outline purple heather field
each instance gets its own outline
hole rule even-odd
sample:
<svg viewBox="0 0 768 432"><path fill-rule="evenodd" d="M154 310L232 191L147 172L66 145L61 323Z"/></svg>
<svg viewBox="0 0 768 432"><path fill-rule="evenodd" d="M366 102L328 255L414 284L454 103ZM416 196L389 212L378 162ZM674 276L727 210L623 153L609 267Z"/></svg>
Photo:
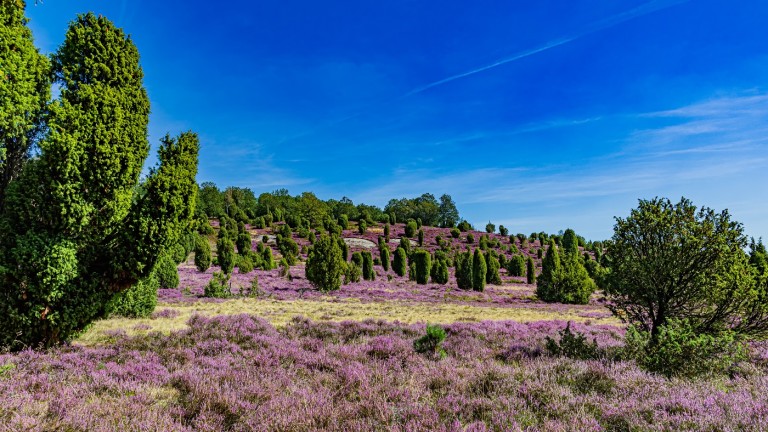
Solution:
<svg viewBox="0 0 768 432"><path fill-rule="evenodd" d="M545 349L546 337L555 337L567 324L557 319L520 323L512 320L442 323L447 333L444 358L415 353L412 342L425 333L425 323L409 324L379 320L331 322L296 317L285 326L274 326L260 316L242 314L214 316L192 315L186 328L168 334L152 331L131 335L122 331L112 332L104 343L88 346L77 343L43 352L29 350L13 354L0 354L0 431L681 431L768 431L768 345L752 345L751 359L728 376L690 380L665 378L642 371L633 361L579 360L549 356ZM540 303L534 298L535 287L502 271L502 286L489 285L484 292L459 291L452 276L448 285L418 285L376 265L377 279L344 285L334 293L319 293L307 282L302 262L291 268L292 281L279 275L279 270L233 273L232 293L247 292L254 277L258 278L261 298L289 302L300 298L331 302L356 298L364 308L366 303L394 301L401 305L447 303L474 307L523 308L546 312L574 311L585 320L571 326L609 352L623 345L624 329L618 325L593 322L611 316L598 294L584 306ZM205 301L228 302L201 297L215 267L201 274L189 262L180 266L180 289L160 290L158 307L150 319L160 321L178 317L174 305ZM455 241L444 229L425 228L425 247L434 251L438 234L454 248L466 247L465 234ZM364 237L349 229L343 236L377 241L381 229L372 228ZM538 243L525 245L515 244L524 253L535 258ZM270 229L254 231L254 247ZM404 232L399 224L389 236L397 240ZM510 238L491 234L506 248ZM475 246L483 233L474 232ZM295 238L301 247L309 241Z"/></svg>

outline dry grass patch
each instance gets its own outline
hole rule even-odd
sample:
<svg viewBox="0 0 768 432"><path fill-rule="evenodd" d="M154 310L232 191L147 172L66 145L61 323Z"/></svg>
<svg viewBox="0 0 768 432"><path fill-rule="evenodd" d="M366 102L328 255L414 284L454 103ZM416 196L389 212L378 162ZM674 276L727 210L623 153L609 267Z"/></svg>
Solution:
<svg viewBox="0 0 768 432"><path fill-rule="evenodd" d="M553 320L589 321L601 324L619 324L614 318L586 318L579 315L580 310L569 310L565 312L545 310L538 308L512 308L439 303L417 303L397 301L385 301L362 303L356 299L341 300L331 297L318 300L281 300L242 298L231 299L220 303L204 302L177 304L159 304L158 309L172 309L179 314L168 318L144 319L112 318L95 322L91 328L75 342L84 345L95 345L109 341L113 332L122 332L131 335L157 331L165 333L186 328L186 323L193 314L200 314L208 316L248 313L263 317L277 327L283 326L296 316L302 316L315 320L343 321L347 320L360 321L367 319L381 319L389 321L397 321L408 324L429 322L434 323L472 322L487 320L511 320L522 322Z"/></svg>

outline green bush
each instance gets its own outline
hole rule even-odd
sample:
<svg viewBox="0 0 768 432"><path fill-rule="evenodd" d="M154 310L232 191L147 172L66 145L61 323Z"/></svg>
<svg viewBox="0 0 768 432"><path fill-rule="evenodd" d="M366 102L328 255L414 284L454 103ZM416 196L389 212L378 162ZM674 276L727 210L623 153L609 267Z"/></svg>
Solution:
<svg viewBox="0 0 768 432"><path fill-rule="evenodd" d="M250 234L246 231L245 231L238 234L235 244L239 255L246 255L251 249L251 238Z"/></svg>
<svg viewBox="0 0 768 432"><path fill-rule="evenodd" d="M415 265L415 274L414 279L419 284L427 284L429 280L432 266L430 253L425 250L415 250L412 255L412 260Z"/></svg>
<svg viewBox="0 0 768 432"><path fill-rule="evenodd" d="M351 262L359 266L362 271L363 265L363 257L361 252L358 251L351 254Z"/></svg>
<svg viewBox="0 0 768 432"><path fill-rule="evenodd" d="M494 285L501 285L502 283L499 272L500 266L499 260L491 254L488 254L486 260L487 264L486 279L486 283Z"/></svg>
<svg viewBox="0 0 768 432"><path fill-rule="evenodd" d="M526 270L526 280L527 284L532 284L536 283L535 263L531 257L528 257L527 261Z"/></svg>
<svg viewBox="0 0 768 432"><path fill-rule="evenodd" d="M161 288L170 289L177 288L179 284L179 278L177 266L172 257L166 253L159 260L155 268L155 272L157 276L159 284Z"/></svg>
<svg viewBox="0 0 768 432"><path fill-rule="evenodd" d="M411 238L415 236L418 229L417 223L416 221L411 219L406 223L405 228L405 236L409 238Z"/></svg>
<svg viewBox="0 0 768 432"><path fill-rule="evenodd" d="M455 275L458 287L467 290L472 289L473 285L473 257L470 251L466 251L458 254L456 258L456 268Z"/></svg>
<svg viewBox="0 0 768 432"><path fill-rule="evenodd" d="M489 221L485 228L486 232L490 234L495 232L496 226Z"/></svg>
<svg viewBox="0 0 768 432"><path fill-rule="evenodd" d="M354 262L350 262L346 264L345 273L345 278L344 283L346 284L359 282L362 277L362 269L359 265Z"/></svg>
<svg viewBox="0 0 768 432"><path fill-rule="evenodd" d="M394 253L393 264L393 270L397 275L402 277L405 276L407 269L407 256L405 251L402 247L398 247Z"/></svg>
<svg viewBox="0 0 768 432"><path fill-rule="evenodd" d="M460 236L461 231L457 228L456 229L455 227L450 229L450 234L454 239L458 239Z"/></svg>
<svg viewBox="0 0 768 432"><path fill-rule="evenodd" d="M588 303L590 296L596 288L594 281L590 278L582 263L581 256L566 253L561 261L556 242L552 238L542 265L542 272L537 281L536 295L545 302L553 302L583 304Z"/></svg>
<svg viewBox="0 0 768 432"><path fill-rule="evenodd" d="M127 290L117 294L110 302L107 309L110 310L110 314L133 318L144 318L150 316L156 307L157 301L157 291L160 286L159 280L154 270L148 277L139 281Z"/></svg>
<svg viewBox="0 0 768 432"><path fill-rule="evenodd" d="M217 242L217 260L222 272L226 274L230 274L234 268L235 260L234 243L227 237L222 237Z"/></svg>
<svg viewBox="0 0 768 432"><path fill-rule="evenodd" d="M592 343L587 342L586 336L579 332L572 332L570 328L571 324L569 320L565 329L558 331L560 337L558 341L546 336L546 349L551 355L558 356L562 356L582 360L590 360L599 358L599 352L597 342L593 339Z"/></svg>
<svg viewBox="0 0 768 432"><path fill-rule="evenodd" d="M418 234L418 245L421 247L423 247L424 243L424 231L421 229L419 229Z"/></svg>
<svg viewBox="0 0 768 432"><path fill-rule="evenodd" d="M362 255L362 271L364 280L372 281L375 280L375 274L373 268L373 260L372 255L370 251L363 251L361 255Z"/></svg>
<svg viewBox="0 0 768 432"><path fill-rule="evenodd" d="M341 229L345 230L349 229L349 219L348 215L344 214L343 214L339 216L338 220L338 224L341 228Z"/></svg>
<svg viewBox="0 0 768 432"><path fill-rule="evenodd" d="M447 283L449 279L449 274L447 261L442 259L437 259L434 264L432 268L432 282L443 285Z"/></svg>
<svg viewBox="0 0 768 432"><path fill-rule="evenodd" d="M390 265L390 253L389 248L385 245L381 247L380 252L380 260L384 271L389 271Z"/></svg>
<svg viewBox="0 0 768 432"><path fill-rule="evenodd" d="M263 250L261 254L261 268L264 270L271 270L276 268L276 263L271 248L267 246Z"/></svg>
<svg viewBox="0 0 768 432"><path fill-rule="evenodd" d="M367 222L363 219L361 219L358 223L358 231L360 235L362 235L366 234L367 230Z"/></svg>
<svg viewBox="0 0 768 432"><path fill-rule="evenodd" d="M178 243L171 247L169 252L173 260L176 264L180 264L186 260L187 256L187 251L183 245Z"/></svg>
<svg viewBox="0 0 768 432"><path fill-rule="evenodd" d="M655 342L649 332L639 330L633 326L629 327L626 334L625 354L627 358L634 358L640 366L649 371L669 377L675 376L692 378L703 375L727 373L736 363L747 359L747 346L734 332L725 330L711 334L699 332L688 320L671 319L660 327Z"/></svg>
<svg viewBox="0 0 768 432"><path fill-rule="evenodd" d="M212 258L211 255L211 249L207 239L202 236L198 236L195 243L195 247L194 252L195 256L194 261L195 261L195 265L200 272L204 272L210 267Z"/></svg>
<svg viewBox="0 0 768 432"><path fill-rule="evenodd" d="M400 239L399 246L400 247L405 251L407 256L409 256L411 252L411 243L409 239L405 237L401 237Z"/></svg>
<svg viewBox="0 0 768 432"><path fill-rule="evenodd" d="M479 249L475 249L472 262L472 289L476 291L483 291L485 287L486 283L487 264L484 256Z"/></svg>
<svg viewBox="0 0 768 432"><path fill-rule="evenodd" d="M213 298L226 298L231 296L231 292L229 286L230 275L223 272L214 272L208 284L204 288L204 297Z"/></svg>
<svg viewBox="0 0 768 432"><path fill-rule="evenodd" d="M470 231L474 228L472 226L467 220L463 220L458 223L457 227L461 232L465 232Z"/></svg>
<svg viewBox="0 0 768 432"><path fill-rule="evenodd" d="M390 233L390 226L388 223L384 225L384 232L383 232L386 243L387 242L389 241Z"/></svg>
<svg viewBox="0 0 768 432"><path fill-rule="evenodd" d="M416 352L420 354L425 354L435 358L443 358L447 355L445 351L442 347L442 344L446 338L446 333L444 329L437 325L434 326L427 324L426 329L426 334L415 341L413 345Z"/></svg>
<svg viewBox="0 0 768 432"><path fill-rule="evenodd" d="M502 225L500 225L499 228L499 234L504 237L507 237L509 234L509 230L505 227Z"/></svg>
<svg viewBox="0 0 768 432"><path fill-rule="evenodd" d="M469 235L468 233L466 240L468 244L474 244L475 240L474 235L470 233Z"/></svg>
<svg viewBox="0 0 768 432"><path fill-rule="evenodd" d="M238 259L237 265L239 273L244 274L250 273L254 268L254 264L252 260L249 255L244 256L240 256Z"/></svg>
<svg viewBox="0 0 768 432"><path fill-rule="evenodd" d="M507 262L507 270L510 276L514 276L519 277L524 275L526 270L526 262L525 258L521 255L515 255L510 258Z"/></svg>

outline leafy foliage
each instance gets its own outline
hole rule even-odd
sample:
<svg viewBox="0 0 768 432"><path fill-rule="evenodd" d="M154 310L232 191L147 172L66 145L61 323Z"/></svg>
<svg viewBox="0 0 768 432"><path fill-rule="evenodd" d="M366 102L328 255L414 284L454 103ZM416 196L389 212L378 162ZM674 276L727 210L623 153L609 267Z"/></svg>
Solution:
<svg viewBox="0 0 768 432"><path fill-rule="evenodd" d="M211 298L227 298L231 296L231 291L229 287L230 274L222 272L214 272L209 282L204 289L204 296Z"/></svg>
<svg viewBox="0 0 768 432"><path fill-rule="evenodd" d="M9 183L0 222L0 344L8 345L17 340L23 344L48 346L71 339L96 319L109 313L108 304L117 293L128 289L150 274L162 251L175 244L190 225L195 205L198 138L192 133L181 134L178 138L164 137L159 150L159 167L151 170L145 182L138 184L142 166L148 154L147 130L149 102L142 83L143 77L137 49L126 35L105 18L86 13L70 24L64 43L52 57L52 70L55 81L60 87L60 98L50 106L46 136L40 143L39 156L26 163L19 177Z"/></svg>
<svg viewBox="0 0 768 432"><path fill-rule="evenodd" d="M446 338L446 331L440 326L427 324L425 335L415 340L413 345L416 352L422 354L426 354L435 358L443 358L447 355L445 351L442 347L442 344Z"/></svg>
<svg viewBox="0 0 768 432"><path fill-rule="evenodd" d="M127 290L119 293L111 299L107 308L112 315L134 318L144 318L150 316L154 310L157 304L157 291L160 287L160 283L157 274L153 271L149 276L139 281Z"/></svg>
<svg viewBox="0 0 768 432"><path fill-rule="evenodd" d="M157 277L160 288L170 289L177 288L179 284L179 278L177 265L173 259L169 254L164 254L158 262L155 269L155 273Z"/></svg>
<svg viewBox="0 0 768 432"><path fill-rule="evenodd" d="M761 337L768 335L768 305L765 285L756 283L744 249L747 244L742 225L731 220L728 210L718 213L706 207L698 209L685 197L675 204L666 199L656 198L652 200L642 200L626 219L617 218L612 239L613 243L608 250L610 265L609 290L614 312L622 319L657 337L661 327L670 319L686 320L697 334L714 334L728 327L737 333Z"/></svg>

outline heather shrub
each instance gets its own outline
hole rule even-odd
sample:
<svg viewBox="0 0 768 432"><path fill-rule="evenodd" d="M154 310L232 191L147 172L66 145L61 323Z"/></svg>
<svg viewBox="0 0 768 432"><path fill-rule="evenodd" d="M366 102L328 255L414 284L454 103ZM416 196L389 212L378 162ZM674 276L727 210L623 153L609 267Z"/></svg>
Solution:
<svg viewBox="0 0 768 432"><path fill-rule="evenodd" d="M340 288L342 274L345 273L346 263L342 256L342 251L339 245L338 239L322 234L310 250L305 268L305 275L312 285L322 291L336 290Z"/></svg>
<svg viewBox="0 0 768 432"><path fill-rule="evenodd" d="M389 249L386 245L380 248L380 261L384 271L388 271L390 267L390 253Z"/></svg>
<svg viewBox="0 0 768 432"><path fill-rule="evenodd" d="M109 303L106 309L110 311L110 314L133 318L142 318L150 316L154 310L157 304L157 290L161 287L155 270L148 277L141 280L125 291L118 293Z"/></svg>
<svg viewBox="0 0 768 432"><path fill-rule="evenodd" d="M229 286L230 275L223 272L214 272L211 279L204 288L204 296L211 298L226 298L231 296L231 292Z"/></svg>
<svg viewBox="0 0 768 432"><path fill-rule="evenodd" d="M360 235L364 235L367 231L367 223L364 219L360 219L360 220L358 223L358 231Z"/></svg>
<svg viewBox="0 0 768 432"><path fill-rule="evenodd" d="M421 229L419 229L418 234L418 245L421 247L423 247L424 243L424 231Z"/></svg>
<svg viewBox="0 0 768 432"><path fill-rule="evenodd" d="M240 256L238 259L237 265L239 273L244 274L250 273L254 268L254 264L249 255L244 256Z"/></svg>
<svg viewBox="0 0 768 432"><path fill-rule="evenodd" d="M370 251L363 251L361 255L362 255L362 271L364 280L372 281L375 280L375 273L373 267L373 260L372 255Z"/></svg>
<svg viewBox="0 0 768 432"><path fill-rule="evenodd" d="M479 249L475 249L472 261L472 289L476 291L483 291L485 287L486 283L487 264L484 256Z"/></svg>
<svg viewBox="0 0 768 432"><path fill-rule="evenodd" d="M446 260L442 259L436 259L432 268L431 274L432 282L443 285L448 282L449 278L448 264Z"/></svg>
<svg viewBox="0 0 768 432"><path fill-rule="evenodd" d="M498 259L494 256L492 254L488 254L486 259L487 263L486 280L487 284L498 285L502 284L501 278L499 272L500 267L500 263Z"/></svg>
<svg viewBox="0 0 768 432"><path fill-rule="evenodd" d="M457 228L456 229L455 227L450 229L450 234L454 239L458 239L460 236L461 231Z"/></svg>
<svg viewBox="0 0 768 432"><path fill-rule="evenodd" d="M654 342L650 332L639 330L633 325L627 329L625 351L626 357L635 359L640 366L649 371L668 377L677 376L687 378L692 378L703 375L728 373L738 362L747 360L747 346L734 331L723 330L712 333L702 333L689 320L671 319L666 324L659 326L658 334Z"/></svg>
<svg viewBox="0 0 768 432"><path fill-rule="evenodd" d="M200 272L204 272L210 267L212 258L211 255L211 249L207 239L202 236L198 236L195 243L195 247L194 252L195 256L194 261L195 261L195 265Z"/></svg>
<svg viewBox="0 0 768 432"><path fill-rule="evenodd" d="M507 262L507 270L509 275L518 277L525 275L526 259L521 255L513 255Z"/></svg>
<svg viewBox="0 0 768 432"><path fill-rule="evenodd" d="M179 278L177 266L172 257L166 253L162 255L155 268L155 272L157 276L159 284L161 288L170 289L177 288L179 284Z"/></svg>
<svg viewBox="0 0 768 432"><path fill-rule="evenodd" d="M466 240L468 244L473 244L475 242L474 235L470 233L469 235L468 233Z"/></svg>
<svg viewBox="0 0 768 432"><path fill-rule="evenodd" d="M527 284L532 284L536 283L535 263L531 257L528 257L527 261L526 272L526 280Z"/></svg>
<svg viewBox="0 0 768 432"><path fill-rule="evenodd" d="M555 340L547 336L546 339L546 349L551 355L568 357L580 360L592 360L599 358L599 352L597 342L593 339L592 343L587 342L586 336L579 332L572 332L570 328L571 325L570 320L563 330L558 331L559 336L559 340Z"/></svg>
<svg viewBox="0 0 768 432"><path fill-rule="evenodd" d="M442 346L442 344L446 338L446 331L440 326L427 324L425 335L415 340L413 345L416 352L420 354L424 354L436 359L440 359L446 357L446 353Z"/></svg>
<svg viewBox="0 0 768 432"><path fill-rule="evenodd" d="M485 228L486 232L490 234L495 232L496 226L489 221Z"/></svg>
<svg viewBox="0 0 768 432"><path fill-rule="evenodd" d="M406 223L405 228L405 236L409 238L411 238L415 236L418 229L417 223L416 221L411 219Z"/></svg>
<svg viewBox="0 0 768 432"><path fill-rule="evenodd" d="M456 266L455 277L459 288L462 289L468 290L473 288L473 257L470 251L466 251L458 254L456 258Z"/></svg>
<svg viewBox="0 0 768 432"><path fill-rule="evenodd" d="M230 274L234 268L235 260L234 244L232 242L228 237L222 237L217 242L217 260L222 272L226 274Z"/></svg>
<svg viewBox="0 0 768 432"><path fill-rule="evenodd" d="M394 271L397 275L402 277L405 276L407 269L407 256L405 251L402 247L398 247L395 251L392 266Z"/></svg>
<svg viewBox="0 0 768 432"><path fill-rule="evenodd" d="M432 264L431 261L431 256L429 252L425 250L415 250L412 255L412 260L414 265L415 273L414 279L419 284L427 284L430 277Z"/></svg>

